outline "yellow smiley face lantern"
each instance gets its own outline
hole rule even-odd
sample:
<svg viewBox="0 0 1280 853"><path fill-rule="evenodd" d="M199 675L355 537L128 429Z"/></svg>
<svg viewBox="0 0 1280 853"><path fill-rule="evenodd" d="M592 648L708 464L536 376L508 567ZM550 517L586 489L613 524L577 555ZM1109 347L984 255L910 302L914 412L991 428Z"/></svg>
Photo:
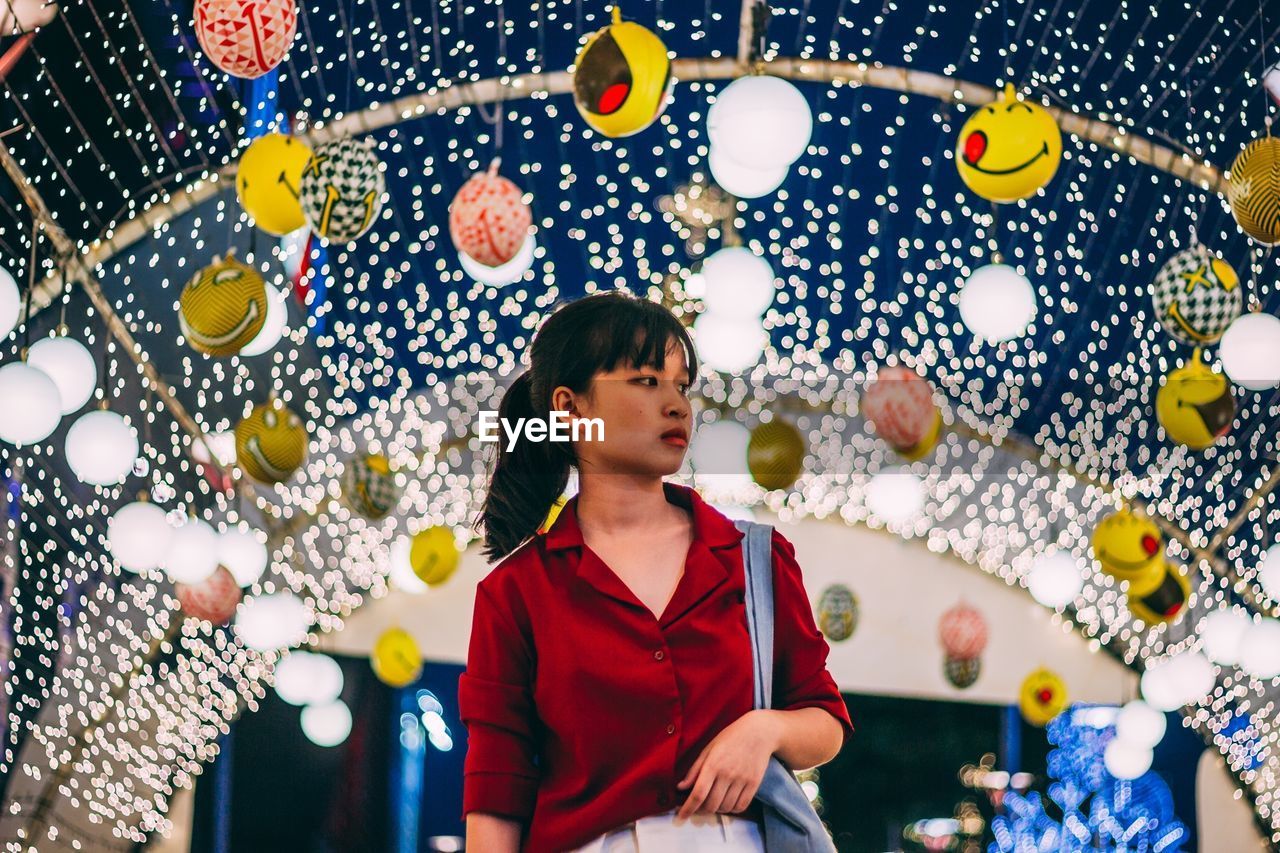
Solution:
<svg viewBox="0 0 1280 853"><path fill-rule="evenodd" d="M1025 720L1033 726L1044 727L1067 708L1068 696L1066 685L1060 677L1051 670L1040 668L1029 674L1020 687L1018 701L1020 710Z"/></svg>
<svg viewBox="0 0 1280 853"><path fill-rule="evenodd" d="M422 656L419 646L410 634L401 628L392 628L380 635L373 648L370 661L373 670L377 678L392 688L403 688L417 681L423 668Z"/></svg>
<svg viewBox="0 0 1280 853"><path fill-rule="evenodd" d="M1156 396L1157 419L1171 440L1185 445L1194 450L1205 450L1230 431L1236 409L1231 387L1225 376L1210 369L1201 359L1199 349L1185 365L1171 371Z"/></svg>
<svg viewBox="0 0 1280 853"><path fill-rule="evenodd" d="M1008 203L1031 197L1051 180L1057 170L1062 154L1061 132L1051 115L1037 104L1025 101L1017 96L1010 84L995 101L979 109L962 127L955 152L957 168L962 179L973 192L993 202Z"/></svg>
<svg viewBox="0 0 1280 853"><path fill-rule="evenodd" d="M1104 572L1119 581L1127 583L1127 601L1130 612L1145 623L1154 625L1176 621L1185 611L1191 589L1185 568L1169 564L1165 559L1163 538L1159 529L1150 519L1142 518L1127 510L1121 510L1106 517L1096 526L1092 540L1094 555Z"/></svg>
<svg viewBox="0 0 1280 853"><path fill-rule="evenodd" d="M410 552L410 563L415 575L427 585L438 585L449 579L459 566L460 556L452 530L444 526L434 526L418 533L412 538Z"/></svg>
<svg viewBox="0 0 1280 853"><path fill-rule="evenodd" d="M261 331L266 320L268 295L265 283L260 274L229 255L199 271L186 284L179 298L179 326L187 342L196 350L211 356L224 357L235 355Z"/></svg>
<svg viewBox="0 0 1280 853"><path fill-rule="evenodd" d="M299 198L299 190L302 174L312 155L311 149L298 139L280 133L270 133L255 140L242 155L237 168L236 181L237 196L242 207L261 229L273 235L282 236L304 226L306 222Z"/></svg>
<svg viewBox="0 0 1280 853"><path fill-rule="evenodd" d="M305 461L309 436L301 419L277 399L273 398L266 403L254 407L249 415L238 423L234 432L238 466L255 481L269 485L280 483L290 478Z"/></svg>
<svg viewBox="0 0 1280 853"><path fill-rule="evenodd" d="M666 47L657 35L639 24L623 21L619 7L614 5L612 23L592 35L577 55L573 77L574 102L587 124L604 136L617 138L632 135L643 130L659 117L666 105L672 80L671 66Z"/></svg>

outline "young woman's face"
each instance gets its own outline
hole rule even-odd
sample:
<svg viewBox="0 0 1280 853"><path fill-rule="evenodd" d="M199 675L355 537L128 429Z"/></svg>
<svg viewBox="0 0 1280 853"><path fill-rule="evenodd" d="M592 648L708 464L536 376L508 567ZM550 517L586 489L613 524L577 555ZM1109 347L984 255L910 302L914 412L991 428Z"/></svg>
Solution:
<svg viewBox="0 0 1280 853"><path fill-rule="evenodd" d="M667 350L663 367L621 365L610 371L596 373L586 394L577 394L561 385L552 394L552 408L570 412L572 418L599 419L603 424L603 441L595 432L588 441L587 424L580 426L580 440L573 445L582 470L622 474L635 474L661 477L675 473L681 467L688 445L692 422L692 412L688 396L691 378L683 347L673 341Z"/></svg>

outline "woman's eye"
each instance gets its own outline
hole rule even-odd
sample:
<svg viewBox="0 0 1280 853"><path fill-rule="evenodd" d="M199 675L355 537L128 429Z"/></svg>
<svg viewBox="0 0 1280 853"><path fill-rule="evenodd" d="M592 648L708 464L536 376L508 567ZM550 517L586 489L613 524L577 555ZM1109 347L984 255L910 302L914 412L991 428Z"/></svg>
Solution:
<svg viewBox="0 0 1280 853"><path fill-rule="evenodd" d="M656 386L657 382L656 377L648 376L641 376L643 377L638 377L638 381L643 383L648 384L652 387Z"/></svg>

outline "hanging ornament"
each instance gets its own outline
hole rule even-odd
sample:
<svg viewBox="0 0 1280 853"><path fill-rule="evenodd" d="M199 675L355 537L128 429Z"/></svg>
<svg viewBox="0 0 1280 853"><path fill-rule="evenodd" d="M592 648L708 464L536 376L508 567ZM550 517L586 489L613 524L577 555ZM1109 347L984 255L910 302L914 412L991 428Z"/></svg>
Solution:
<svg viewBox="0 0 1280 853"><path fill-rule="evenodd" d="M1240 314L1243 306L1243 289L1234 269L1202 244L1197 243L1175 255L1160 269L1151 287L1155 315L1168 333L1184 343L1194 346L1216 341Z"/></svg>
<svg viewBox="0 0 1280 853"><path fill-rule="evenodd" d="M1280 319L1271 314L1255 311L1241 315L1232 322L1223 335L1219 347L1219 353L1225 374L1236 384L1250 391L1264 391L1280 386Z"/></svg>
<svg viewBox="0 0 1280 853"><path fill-rule="evenodd" d="M76 420L67 431L65 439L65 454L68 465L78 478L87 485L110 486L123 482L133 470L139 452L138 433L122 416L105 408L87 413Z"/></svg>
<svg viewBox="0 0 1280 853"><path fill-rule="evenodd" d="M849 587L841 584L835 584L826 588L819 597L817 607L817 624L824 637L833 642L842 642L849 639L856 630L860 614L858 599Z"/></svg>
<svg viewBox="0 0 1280 853"><path fill-rule="evenodd" d="M473 259L464 252L458 252L459 263L466 273L479 283L495 287L501 287L521 281L532 267L536 256L537 244L534 234L530 233L516 255L507 263L494 267L486 266Z"/></svg>
<svg viewBox="0 0 1280 853"><path fill-rule="evenodd" d="M1233 216L1242 230L1257 242L1270 247L1280 242L1280 140L1267 134L1247 144L1233 163L1228 176L1227 194Z"/></svg>
<svg viewBox="0 0 1280 853"><path fill-rule="evenodd" d="M964 283L959 295L959 309L962 321L969 331L985 341L996 343L1007 341L1024 335L1035 317L1036 307L1035 291L1028 279L1012 267L1002 263L996 262L977 268Z"/></svg>
<svg viewBox="0 0 1280 853"><path fill-rule="evenodd" d="M1038 603L1055 610L1063 608L1071 604L1081 592L1084 583L1083 568L1075 557L1068 551L1054 550L1039 557L1031 567L1027 575L1027 587L1029 592Z"/></svg>
<svg viewBox="0 0 1280 853"><path fill-rule="evenodd" d="M927 496L925 485L918 476L904 467L882 469L873 475L867 485L865 497L866 508L877 518L886 524L904 524L917 518L923 510Z"/></svg>
<svg viewBox="0 0 1280 853"><path fill-rule="evenodd" d="M768 75L750 75L737 78L721 91L707 113L707 132L712 148L728 159L751 169L769 171L789 166L805 152L811 138L813 122L811 109L804 95L789 81Z"/></svg>
<svg viewBox="0 0 1280 853"><path fill-rule="evenodd" d="M922 459L937 444L942 424L941 414L933 401L933 386L907 367L894 366L878 369L876 377L865 389L861 402L861 411L880 437L902 456L910 460Z"/></svg>
<svg viewBox="0 0 1280 853"><path fill-rule="evenodd" d="M734 318L712 313L701 313L694 321L693 336L703 363L717 372L737 374L748 370L759 362L769 341L769 337L761 319L757 317Z"/></svg>
<svg viewBox="0 0 1280 853"><path fill-rule="evenodd" d="M1156 407L1157 419L1171 440L1185 445L1194 450L1204 450L1229 433L1236 411L1236 407L1230 386L1225 376L1212 370L1202 361L1199 348L1185 364L1169 373L1163 386L1156 392Z"/></svg>
<svg viewBox="0 0 1280 853"><path fill-rule="evenodd" d="M140 499L117 510L108 521L107 536L107 547L122 569L136 573L157 568L166 553L173 528L169 523L163 509L144 499Z"/></svg>
<svg viewBox="0 0 1280 853"><path fill-rule="evenodd" d="M19 447L38 443L47 438L57 426L61 418L61 397L56 383L45 373L21 360L0 367L0 400L21 400L23 405L11 407L0 420L0 439Z"/></svg>
<svg viewBox="0 0 1280 853"><path fill-rule="evenodd" d="M449 579L459 566L460 555L452 529L445 526L433 526L416 534L413 538L410 553L410 561L414 574L422 581L430 586L438 585Z"/></svg>
<svg viewBox="0 0 1280 853"><path fill-rule="evenodd" d="M185 286L179 300L179 325L186 340L196 350L215 357L234 356L262 330L267 312L267 293L264 280L256 270L240 262L229 252L224 258L198 271Z"/></svg>
<svg viewBox="0 0 1280 853"><path fill-rule="evenodd" d="M449 228L454 247L480 264L492 268L500 267L513 259L527 240L532 222L532 212L524 200L522 191L511 181L497 173L499 161L495 159L487 172L477 172L457 192L449 208Z"/></svg>
<svg viewBox="0 0 1280 853"><path fill-rule="evenodd" d="M380 454L366 454L349 460L340 482L342 496L345 503L356 512L367 519L375 521L385 518L396 506L401 493L394 474L386 457Z"/></svg>
<svg viewBox="0 0 1280 853"><path fill-rule="evenodd" d="M174 583L196 584L211 576L218 567L217 549L218 545L218 535L208 523L190 516L179 526L172 529L166 548L159 565Z"/></svg>
<svg viewBox="0 0 1280 853"><path fill-rule="evenodd" d="M965 659L961 658L945 657L944 662L944 675L950 684L959 689L966 689L974 685L981 675L981 658L977 657Z"/></svg>
<svg viewBox="0 0 1280 853"><path fill-rule="evenodd" d="M31 346L27 358L27 363L47 374L58 388L61 402L61 414L66 415L76 412L88 402L97 384L97 367L92 356L82 343L72 338L62 335L57 337L44 338Z"/></svg>
<svg viewBox="0 0 1280 853"><path fill-rule="evenodd" d="M806 448L805 440L798 430L788 422L776 418L760 425L752 430L748 445L748 468L755 482L767 490L788 489L795 483L803 471Z"/></svg>
<svg viewBox="0 0 1280 853"><path fill-rule="evenodd" d="M391 628L380 635L373 647L371 658L371 665L376 676L386 684L394 688L403 688L417 681L421 673L423 665L421 652L414 638L406 631L400 628Z"/></svg>
<svg viewBox="0 0 1280 853"><path fill-rule="evenodd" d="M1121 510L1104 518L1096 527L1092 539L1094 555L1104 572L1117 580L1128 583L1126 593L1130 612L1145 623L1154 625L1175 621L1184 613L1190 592L1190 585L1185 567L1172 565L1165 561L1163 537L1158 527L1151 520L1137 516L1128 510Z"/></svg>
<svg viewBox="0 0 1280 853"><path fill-rule="evenodd" d="M703 299L706 311L725 318L757 320L771 306L775 295L775 278L768 260L745 247L732 246L720 249L706 259L701 268L705 289Z"/></svg>
<svg viewBox="0 0 1280 853"><path fill-rule="evenodd" d="M1061 132L1052 116L1038 104L1019 98L1012 84L1008 84L995 101L977 110L966 122L960 131L955 152L955 160L960 176L970 190L993 202L1010 203L1033 196L1053 178L1062 156Z"/></svg>
<svg viewBox="0 0 1280 853"><path fill-rule="evenodd" d="M17 283L11 274L4 267L0 265L0 340L8 337L17 326L21 316L22 299Z"/></svg>
<svg viewBox="0 0 1280 853"><path fill-rule="evenodd" d="M194 25L200 47L218 68L233 76L248 79L260 77L276 67L287 54L296 34L297 12L295 0L196 0L194 10Z"/></svg>
<svg viewBox="0 0 1280 853"><path fill-rule="evenodd" d="M1262 82L1265 89L1275 103L1280 107L1280 62L1269 67L1262 77Z"/></svg>
<svg viewBox="0 0 1280 853"><path fill-rule="evenodd" d="M240 587L248 587L259 580L269 565L269 552L255 531L237 527L232 527L220 533L218 538L217 555L218 562L227 569Z"/></svg>
<svg viewBox="0 0 1280 853"><path fill-rule="evenodd" d="M59 11L59 4L50 0L5 0L0 6L0 36L13 36L31 32L52 22Z"/></svg>
<svg viewBox="0 0 1280 853"><path fill-rule="evenodd" d="M371 140L358 140L347 138L323 144L316 147L302 174L299 186L301 208L312 230L330 243L343 244L353 242L372 227L380 211L386 187L382 166Z"/></svg>
<svg viewBox="0 0 1280 853"><path fill-rule="evenodd" d="M333 702L338 699L344 687L345 679L341 666L331 657L302 650L293 650L275 666L275 689L280 698L290 704L302 707Z"/></svg>
<svg viewBox="0 0 1280 853"><path fill-rule="evenodd" d="M303 422L277 398L273 397L266 403L254 406L249 416L241 420L235 428L235 442L237 463L249 476L258 482L269 485L280 483L290 478L305 461L309 438Z"/></svg>
<svg viewBox="0 0 1280 853"><path fill-rule="evenodd" d="M302 175L312 156L312 151L305 143L294 137L278 133L269 133L254 140L241 156L236 173L236 187L238 200L244 210L262 230L277 236L283 236L303 227L307 223L299 199Z"/></svg>
<svg viewBox="0 0 1280 853"><path fill-rule="evenodd" d="M614 4L611 24L590 35L578 54L573 71L574 102L586 123L602 135L614 138L630 136L645 129L659 117L665 108L673 82L667 48L658 36L638 23L622 21L620 6Z"/></svg>
<svg viewBox="0 0 1280 853"><path fill-rule="evenodd" d="M1066 685L1056 673L1041 667L1028 675L1019 688L1019 708L1025 720L1033 726L1043 727L1059 714L1066 709L1068 700Z"/></svg>
<svg viewBox="0 0 1280 853"><path fill-rule="evenodd" d="M316 705L309 705L303 708L300 715L300 723L305 736L314 744L321 747L335 747L344 742L349 735L352 727L352 717L349 707L339 699L328 703Z"/></svg>
<svg viewBox="0 0 1280 853"><path fill-rule="evenodd" d="M938 626L938 636L947 657L961 659L972 659L980 656L985 649L988 641L988 628L985 619L978 610L962 602L946 611L940 619Z"/></svg>
<svg viewBox="0 0 1280 853"><path fill-rule="evenodd" d="M215 626L227 624L235 614L242 595L240 587L231 573L224 566L218 566L214 573L202 581L193 584L179 583L175 584L175 592L184 613L189 616L206 621Z"/></svg>
<svg viewBox="0 0 1280 853"><path fill-rule="evenodd" d="M1254 623L1249 613L1245 610L1232 607L1222 607L1207 614L1199 623L1196 632L1201 639L1203 652L1212 662L1225 666L1233 666L1238 665L1242 648L1243 638Z"/></svg>
<svg viewBox="0 0 1280 853"><path fill-rule="evenodd" d="M234 627L235 634L246 647L260 652L273 651L293 647L307 639L314 618L313 609L291 591L248 597L241 603Z"/></svg>
<svg viewBox="0 0 1280 853"><path fill-rule="evenodd" d="M743 165L723 154L719 148L712 146L708 154L708 165L712 178L719 187L736 197L745 199L756 198L771 194L778 189L788 176L789 164L762 169Z"/></svg>
<svg viewBox="0 0 1280 853"><path fill-rule="evenodd" d="M259 333L240 350L240 356L248 357L266 354L277 345L287 331L288 310L286 305L290 292L271 286L267 286L267 309L264 323Z"/></svg>

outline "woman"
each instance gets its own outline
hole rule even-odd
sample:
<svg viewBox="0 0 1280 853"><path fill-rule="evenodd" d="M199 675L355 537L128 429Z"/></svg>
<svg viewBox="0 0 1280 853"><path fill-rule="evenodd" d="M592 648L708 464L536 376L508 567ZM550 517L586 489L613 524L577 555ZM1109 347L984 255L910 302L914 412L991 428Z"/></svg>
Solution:
<svg viewBox="0 0 1280 853"><path fill-rule="evenodd" d="M696 368L693 346L681 322L658 304L615 292L587 297L564 306L546 320L531 344L530 368L505 391L498 416L506 423L563 412L569 421L600 419L604 436L583 428L574 442L501 442L482 514L487 557L502 560L478 586L467 668L458 685L461 716L469 731L463 803L469 851L597 851L762 850L755 795L771 754L796 770L831 760L852 730L846 708L825 664L828 647L815 626L791 544L775 532L773 543L776 604L774 710L752 710L753 682L740 531L692 490L662 481L682 465L693 419L688 394ZM538 531L573 468L580 487L545 534Z"/></svg>

